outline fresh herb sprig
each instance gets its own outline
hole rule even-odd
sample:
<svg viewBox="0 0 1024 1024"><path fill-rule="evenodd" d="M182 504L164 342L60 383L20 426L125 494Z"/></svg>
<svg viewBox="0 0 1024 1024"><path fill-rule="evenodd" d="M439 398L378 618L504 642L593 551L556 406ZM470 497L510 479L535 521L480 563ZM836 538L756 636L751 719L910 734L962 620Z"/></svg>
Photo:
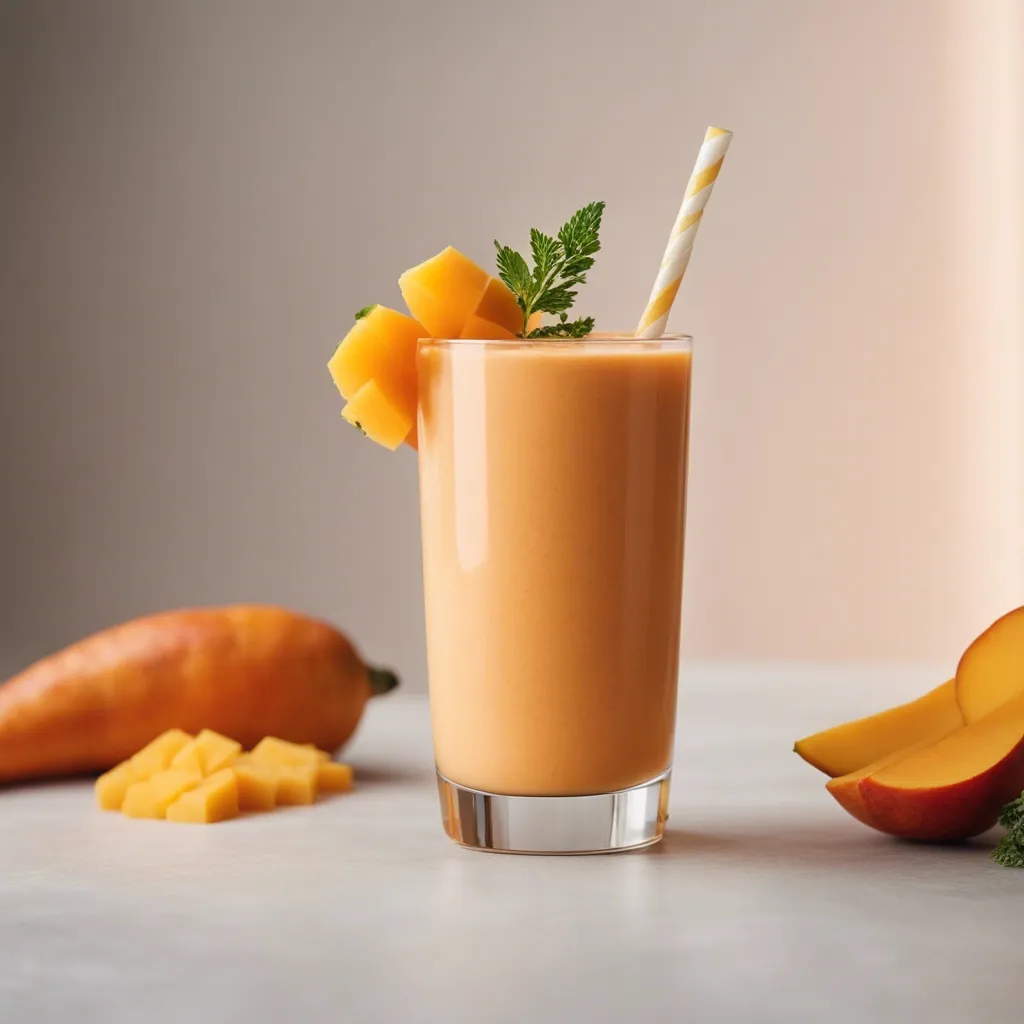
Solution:
<svg viewBox="0 0 1024 1024"><path fill-rule="evenodd" d="M517 336L527 338L580 338L592 333L595 318L587 317L569 321L568 314L576 299L576 287L586 282L586 274L594 264L594 256L600 249L599 234L605 203L595 201L578 210L553 238L534 228L530 233L530 248L534 266L532 271L522 255L495 240L499 276L513 293L523 314L523 327ZM558 315L558 322L528 331L529 319L536 312Z"/></svg>
<svg viewBox="0 0 1024 1024"><path fill-rule="evenodd" d="M1006 829L1006 834L991 853L992 859L1002 866L1018 868L1024 868L1024 794L1005 806L998 822Z"/></svg>

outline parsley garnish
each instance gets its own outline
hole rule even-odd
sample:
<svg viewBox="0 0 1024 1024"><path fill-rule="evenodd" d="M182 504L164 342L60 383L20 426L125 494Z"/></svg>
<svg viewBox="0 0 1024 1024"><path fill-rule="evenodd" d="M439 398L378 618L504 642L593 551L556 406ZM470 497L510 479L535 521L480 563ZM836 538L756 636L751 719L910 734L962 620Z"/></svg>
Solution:
<svg viewBox="0 0 1024 1024"><path fill-rule="evenodd" d="M364 318L371 313L373 309L375 309L377 304L372 304L362 308L356 312L354 319L358 321Z"/></svg>
<svg viewBox="0 0 1024 1024"><path fill-rule="evenodd" d="M533 338L581 338L593 331L594 317L580 318L570 322L567 311L573 306L577 293L574 289L586 281L586 275L594 263L594 254L600 250L599 232L605 203L595 201L577 211L559 231L557 237L552 237L532 228L530 234L530 247L534 266L532 272L521 254L495 240L499 276L515 296L523 315L523 327L518 336ZM531 315L537 311L558 315L558 322L526 332Z"/></svg>
<svg viewBox="0 0 1024 1024"><path fill-rule="evenodd" d="M1024 868L1024 793L1020 797L1005 806L998 822L1006 829L1006 834L991 853L991 858L1004 867Z"/></svg>

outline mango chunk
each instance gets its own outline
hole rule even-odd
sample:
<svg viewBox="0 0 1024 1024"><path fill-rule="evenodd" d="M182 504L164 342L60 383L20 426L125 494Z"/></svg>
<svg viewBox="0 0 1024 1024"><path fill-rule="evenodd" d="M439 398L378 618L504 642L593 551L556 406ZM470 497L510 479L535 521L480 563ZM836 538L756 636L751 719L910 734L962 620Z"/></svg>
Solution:
<svg viewBox="0 0 1024 1024"><path fill-rule="evenodd" d="M135 783L128 788L121 807L122 813L129 817L137 818L160 819L165 817L168 809L181 795L203 783L203 776L197 769L173 768L159 772L145 781Z"/></svg>
<svg viewBox="0 0 1024 1024"><path fill-rule="evenodd" d="M130 761L125 761L99 777L96 781L94 789L98 805L102 810L120 810L129 787L139 781Z"/></svg>
<svg viewBox="0 0 1024 1024"><path fill-rule="evenodd" d="M514 336L523 329L523 314L513 293L499 278L489 277L486 288L473 314L477 319L494 324L507 331Z"/></svg>
<svg viewBox="0 0 1024 1024"><path fill-rule="evenodd" d="M232 768L236 779L238 795L238 806L241 811L270 811L277 805L277 768L249 760L235 762Z"/></svg>
<svg viewBox="0 0 1024 1024"><path fill-rule="evenodd" d="M255 746L249 756L255 762L271 765L284 766L300 766L317 765L330 756L312 745L306 744L298 744L272 737L266 737Z"/></svg>
<svg viewBox="0 0 1024 1024"><path fill-rule="evenodd" d="M429 337L444 339L459 338L466 322L477 310L491 279L485 270L450 246L435 256L403 273L399 279L399 285L404 299L413 317L425 328Z"/></svg>
<svg viewBox="0 0 1024 1024"><path fill-rule="evenodd" d="M197 771L202 778L208 773L204 769L198 748L194 747L194 740L192 740L175 755L169 767L177 769L184 769Z"/></svg>
<svg viewBox="0 0 1024 1024"><path fill-rule="evenodd" d="M312 764L298 765L279 765L274 768L277 777L276 806L309 805L316 800L320 761Z"/></svg>
<svg viewBox="0 0 1024 1024"><path fill-rule="evenodd" d="M210 775L223 768L228 766L241 754L242 748L241 744L212 730L204 729L193 739L178 751L171 761L171 768L191 766L197 763L203 775Z"/></svg>
<svg viewBox="0 0 1024 1024"><path fill-rule="evenodd" d="M354 325L338 347L328 364L329 371L343 398L350 399L369 381L374 380L389 402L407 419L415 418L418 396L416 365L417 340L428 336L427 330L417 321L389 308L378 305Z"/></svg>
<svg viewBox="0 0 1024 1024"><path fill-rule="evenodd" d="M239 812L239 791L235 768L227 768L213 774L199 787L181 795L166 811L167 820L175 822L201 824L218 822L237 817Z"/></svg>
<svg viewBox="0 0 1024 1024"><path fill-rule="evenodd" d="M516 336L515 332L510 331L500 325L482 318L474 314L468 318L459 336L464 339L487 340L514 340Z"/></svg>
<svg viewBox="0 0 1024 1024"><path fill-rule="evenodd" d="M130 762L138 780L143 781L168 768L173 758L192 738L189 734L179 729L170 729L158 736L132 757Z"/></svg>
<svg viewBox="0 0 1024 1024"><path fill-rule="evenodd" d="M479 311L470 316L463 327L459 338L481 340L515 340L523 329L522 312L516 303L516 318L506 317L500 323L480 315ZM543 314L535 313L530 316L524 333L528 335L533 330L541 326L543 321ZM497 281L504 288L504 283Z"/></svg>
<svg viewBox="0 0 1024 1024"><path fill-rule="evenodd" d="M319 793L332 793L347 792L351 790L353 785L353 771L350 765L333 762L320 762L317 771L317 788Z"/></svg>
<svg viewBox="0 0 1024 1024"><path fill-rule="evenodd" d="M416 414L407 415L391 404L379 387L376 381L372 380L362 386L347 403L342 412L343 418L357 427L370 438L390 450L396 450L409 434Z"/></svg>
<svg viewBox="0 0 1024 1024"><path fill-rule="evenodd" d="M281 806L313 804L319 792L343 792L352 788L353 776L351 767L333 762L330 754L309 743L296 743L266 736L251 752L243 753L238 742L207 728L193 737L177 730L160 737L137 755L144 771L169 759L170 766L140 779L134 758L121 763L97 780L95 788L97 802L102 809L121 810L127 817L169 820L188 823L212 823L237 816L241 811L264 812Z"/></svg>

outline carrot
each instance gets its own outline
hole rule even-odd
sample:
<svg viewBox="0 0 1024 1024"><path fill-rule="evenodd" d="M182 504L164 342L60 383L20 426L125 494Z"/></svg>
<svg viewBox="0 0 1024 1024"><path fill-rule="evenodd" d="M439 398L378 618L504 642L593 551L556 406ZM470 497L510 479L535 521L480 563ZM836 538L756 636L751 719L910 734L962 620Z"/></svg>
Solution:
<svg viewBox="0 0 1024 1024"><path fill-rule="evenodd" d="M136 752L164 730L176 727L193 734L207 727L237 740L247 748L269 735L334 751L354 734L368 697L392 689L399 681L390 671L368 667L345 635L323 622L273 606L237 605L174 611L137 619L92 635L32 665L0 686L0 782L105 770Z"/></svg>

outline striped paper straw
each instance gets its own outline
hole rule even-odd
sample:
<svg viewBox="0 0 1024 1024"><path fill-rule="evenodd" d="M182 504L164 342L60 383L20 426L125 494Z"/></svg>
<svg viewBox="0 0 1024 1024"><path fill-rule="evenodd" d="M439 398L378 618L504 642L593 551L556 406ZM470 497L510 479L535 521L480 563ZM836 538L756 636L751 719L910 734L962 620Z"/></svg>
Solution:
<svg viewBox="0 0 1024 1024"><path fill-rule="evenodd" d="M683 202L670 236L650 298L636 331L637 338L659 338L664 334L670 311L686 270L700 221L732 138L732 131L709 126L688 184Z"/></svg>

